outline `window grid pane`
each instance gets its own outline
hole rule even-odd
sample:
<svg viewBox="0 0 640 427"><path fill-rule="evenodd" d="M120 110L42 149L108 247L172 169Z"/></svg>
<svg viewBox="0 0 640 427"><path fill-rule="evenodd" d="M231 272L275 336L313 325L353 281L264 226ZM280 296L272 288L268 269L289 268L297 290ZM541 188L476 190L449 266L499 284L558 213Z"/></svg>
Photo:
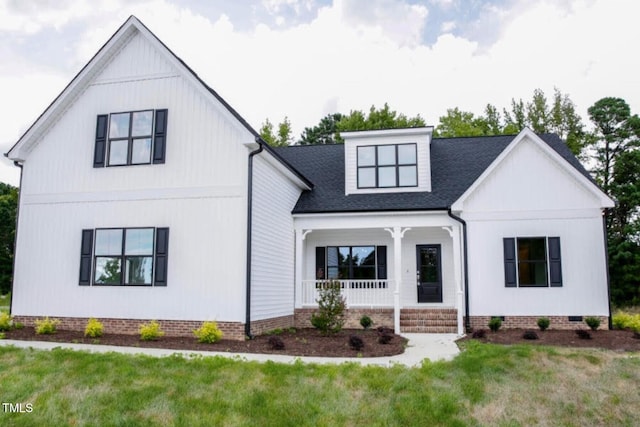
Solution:
<svg viewBox="0 0 640 427"><path fill-rule="evenodd" d="M129 285L139 284L149 285L151 284L152 270L152 257L126 257L126 284Z"/></svg>
<svg viewBox="0 0 640 427"><path fill-rule="evenodd" d="M111 140L109 146L109 165L126 165L128 160L128 140Z"/></svg>
<svg viewBox="0 0 640 427"><path fill-rule="evenodd" d="M97 284L104 284L117 285L121 284L121 258L117 257L96 257L95 270L95 278L94 282Z"/></svg>
<svg viewBox="0 0 640 427"><path fill-rule="evenodd" d="M131 135L132 137L145 136L151 136L152 132L153 112L151 111L143 111L141 112L136 112L132 113L132 126Z"/></svg>
<svg viewBox="0 0 640 427"><path fill-rule="evenodd" d="M145 229L126 229L125 255L153 255L153 246L154 228L147 228Z"/></svg>
<svg viewBox="0 0 640 427"><path fill-rule="evenodd" d="M97 256L104 255L121 255L122 251L122 229L100 229L96 231L95 253Z"/></svg>
<svg viewBox="0 0 640 427"><path fill-rule="evenodd" d="M518 279L519 285L524 287L529 286L548 286L546 250L546 238L517 238L518 260Z"/></svg>
<svg viewBox="0 0 640 427"><path fill-rule="evenodd" d="M129 136L129 127L130 113L120 113L118 114L111 114L110 118L109 131L109 138L125 138Z"/></svg>
<svg viewBox="0 0 640 427"><path fill-rule="evenodd" d="M143 139L134 139L132 149L132 155L131 164L141 164L150 163L151 157L151 138L145 138Z"/></svg>
<svg viewBox="0 0 640 427"><path fill-rule="evenodd" d="M418 185L417 170L417 144L413 143L408 144L361 146L357 147L357 165L358 169L357 184L357 188L383 188L406 187L415 187Z"/></svg>

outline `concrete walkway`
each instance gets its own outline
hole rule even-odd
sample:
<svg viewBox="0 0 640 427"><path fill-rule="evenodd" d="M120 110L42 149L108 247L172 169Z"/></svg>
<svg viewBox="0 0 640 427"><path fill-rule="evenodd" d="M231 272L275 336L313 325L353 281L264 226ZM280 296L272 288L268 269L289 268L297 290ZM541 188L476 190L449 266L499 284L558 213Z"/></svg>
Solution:
<svg viewBox="0 0 640 427"><path fill-rule="evenodd" d="M13 340L0 340L0 345L43 350L50 350L56 348L61 348L99 353L115 352L125 354L143 354L151 356L160 357L176 354L182 354L186 356L194 354L205 356L219 356L251 361L265 362L270 361L282 363L294 363L299 360L306 363L333 364L338 364L346 362L357 363L364 365L391 366L395 364L404 365L410 367L419 366L425 358L433 361L453 359L460 352L455 342L458 336L454 334L408 334L401 334L409 340L408 346L403 354L394 356L373 358L345 358L323 357L308 357L267 354L238 353L164 349L84 344Z"/></svg>

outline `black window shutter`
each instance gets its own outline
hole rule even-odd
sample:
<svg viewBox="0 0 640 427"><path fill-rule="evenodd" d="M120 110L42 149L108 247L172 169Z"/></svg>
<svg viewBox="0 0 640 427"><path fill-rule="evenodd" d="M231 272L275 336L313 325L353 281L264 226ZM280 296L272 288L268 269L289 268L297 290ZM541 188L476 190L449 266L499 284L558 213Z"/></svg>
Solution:
<svg viewBox="0 0 640 427"><path fill-rule="evenodd" d="M377 256L377 279L387 280L387 246L376 246Z"/></svg>
<svg viewBox="0 0 640 427"><path fill-rule="evenodd" d="M316 247L316 264L315 262L316 268L316 272L315 276L317 280L323 280L327 278L326 271L326 254L325 247Z"/></svg>
<svg viewBox="0 0 640 427"><path fill-rule="evenodd" d="M166 138L168 114L168 109L162 109L160 110L156 110L155 115L155 121L153 159L153 164L158 164L165 163L166 142Z"/></svg>
<svg viewBox="0 0 640 427"><path fill-rule="evenodd" d="M515 238L503 238L504 258L505 280L505 287L517 287L517 279L516 281L517 273L516 255L515 244Z"/></svg>
<svg viewBox="0 0 640 427"><path fill-rule="evenodd" d="M167 277L168 255L169 228L156 228L156 235L155 258L155 273L154 286L167 286Z"/></svg>
<svg viewBox="0 0 640 427"><path fill-rule="evenodd" d="M548 237L549 263L550 285L552 287L561 287L562 285L561 251L560 244L560 237Z"/></svg>
<svg viewBox="0 0 640 427"><path fill-rule="evenodd" d="M84 286L89 286L91 282L92 251L93 245L93 230L89 229L90 230L82 230L81 254L80 261L80 268L79 285Z"/></svg>
<svg viewBox="0 0 640 427"><path fill-rule="evenodd" d="M94 154L94 168L105 167L106 147L107 127L108 115L98 115L97 117L96 132Z"/></svg>

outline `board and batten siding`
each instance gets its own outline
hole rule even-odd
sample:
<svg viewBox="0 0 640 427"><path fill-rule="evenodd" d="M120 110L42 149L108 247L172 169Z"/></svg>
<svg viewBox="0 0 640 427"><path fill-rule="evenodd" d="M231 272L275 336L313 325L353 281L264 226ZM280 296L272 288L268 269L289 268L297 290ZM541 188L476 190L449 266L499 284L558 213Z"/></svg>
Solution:
<svg viewBox="0 0 640 427"><path fill-rule="evenodd" d="M144 318L196 320L244 321L246 247L247 161L249 150L245 145L254 141L254 136L214 97L188 77L141 35L136 33L95 77L94 81L68 106L28 155L24 162L13 305L15 315ZM78 286L80 246L82 228L147 227L170 227L168 275L167 288ZM96 115L107 113L168 108L168 127L165 164L97 168L93 167Z"/></svg>
<svg viewBox="0 0 640 427"><path fill-rule="evenodd" d="M524 139L476 189L464 203L464 211L460 215L467 221L470 312L471 316L514 315L608 315L607 277L602 214L598 199L560 165L549 158L548 154L532 141ZM503 241L504 237L560 237L562 272L562 287L549 287L531 288L505 287Z"/></svg>
<svg viewBox="0 0 640 427"><path fill-rule="evenodd" d="M252 227L251 316L252 320L259 320L282 316L293 315L294 307L295 239L292 212L302 190L264 158L272 155L264 152L254 158L253 172Z"/></svg>

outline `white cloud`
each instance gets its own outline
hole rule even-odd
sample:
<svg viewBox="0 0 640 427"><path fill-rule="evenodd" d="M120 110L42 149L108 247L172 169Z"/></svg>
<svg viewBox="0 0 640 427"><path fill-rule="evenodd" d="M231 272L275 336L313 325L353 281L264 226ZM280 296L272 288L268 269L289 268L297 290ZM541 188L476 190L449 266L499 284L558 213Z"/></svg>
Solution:
<svg viewBox="0 0 640 427"><path fill-rule="evenodd" d="M441 24L440 29L442 33L448 33L454 30L457 26L455 21L446 21Z"/></svg>

